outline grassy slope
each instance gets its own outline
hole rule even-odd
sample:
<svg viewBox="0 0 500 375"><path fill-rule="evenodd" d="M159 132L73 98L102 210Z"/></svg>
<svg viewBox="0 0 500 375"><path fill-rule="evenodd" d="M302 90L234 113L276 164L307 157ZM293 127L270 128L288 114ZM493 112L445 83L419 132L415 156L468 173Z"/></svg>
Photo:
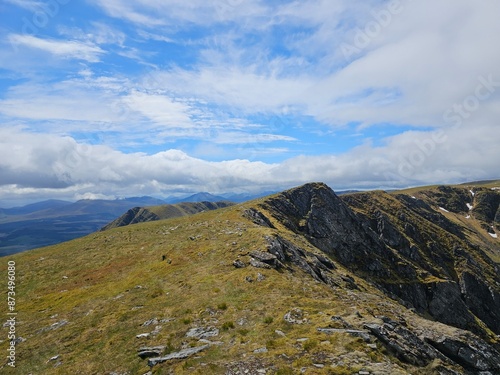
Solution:
<svg viewBox="0 0 500 375"><path fill-rule="evenodd" d="M193 216L128 226L90 235L70 242L3 258L0 265L1 274L6 275L7 261L13 259L17 264L17 286L18 334L27 340L17 346L18 369L3 368L1 373L66 374L102 374L117 373L144 374L149 370L147 362L136 355L140 346L168 345L168 350L175 351L184 346L199 346L196 340L184 337L189 328L200 326L216 326L222 331L214 341L223 341L222 346L211 346L196 358L171 362L154 367L153 374L220 374L244 361L255 364L255 368L272 368L268 373L291 374L304 367L307 374L353 374L362 369L383 374L429 374L430 368L417 369L390 356L382 347L370 348L361 339L342 333L328 335L316 332L318 327L337 327L331 316L340 316L355 328L362 328L362 322L379 320L375 316L405 317L409 325L429 324L385 297L380 292L361 280L355 279L361 290L342 288L332 289L297 270L293 272L251 268L237 269L231 263L236 259L249 260L248 251L265 249L265 236L277 231L257 226L241 216L245 208L257 204L252 202ZM292 325L283 321L283 315L296 306L306 313L309 324ZM274 222L282 236L307 250L314 251L311 245ZM136 335L153 331L156 326L141 326L152 318L173 320L159 324L159 334L146 339L137 339ZM6 328L3 328L0 349L7 347ZM340 266L335 272L338 278L349 273ZM64 321L69 322L59 328L51 329L52 324ZM266 347L269 352L256 354L253 350ZM255 281L259 272L266 278L262 282ZM284 331L285 337L276 334L275 330ZM2 314L7 307L4 302L0 308ZM317 368L313 364L325 364L325 368ZM304 343L296 339L309 338ZM254 282L245 281L248 275Z"/></svg>
<svg viewBox="0 0 500 375"><path fill-rule="evenodd" d="M375 321L374 315L410 315L360 280L356 280L364 292L340 288L332 289L315 281L300 271L259 270L254 268L235 269L231 263L238 258L248 260L247 251L265 247L263 237L275 231L257 226L242 217L243 206L207 212L191 217L135 225L92 235L66 243L13 256L3 260L1 267L3 275L9 258L17 262L17 286L18 332L26 341L18 345L17 357L18 367L15 372L4 367L3 373L64 374L107 374L113 372L139 374L148 372L147 361L137 357L137 348L146 345L166 345L173 351L184 345L200 345L184 335L190 327L212 325L222 329L218 339L225 344L205 350L198 359L183 360L157 366L152 373L224 373L231 362L236 367L238 360L253 361L257 369L274 366L274 373L297 373L293 369L307 368L306 374L348 374L373 367L376 361L392 374L418 373L412 368L386 356L382 349L371 349L359 339L345 334L326 335L317 332L315 328L330 326L334 315L341 316L354 326L361 324L360 316ZM301 325L291 325L283 320L283 315L293 307L303 308L310 323ZM149 339L137 339L135 335L153 331L155 326L140 326L151 318L175 320L162 324L158 335ZM331 363L334 357L339 366L317 369L312 363ZM266 280L249 283L245 279L248 275L255 280L259 271ZM312 251L309 245L288 234L289 239ZM267 346L269 353L254 354L253 350ZM69 322L60 328L50 329L51 325L63 321ZM282 338L274 332L281 329L287 336ZM296 340L305 337L310 338L305 343ZM59 354L57 361L49 359ZM339 274L347 273L340 268Z"/></svg>
<svg viewBox="0 0 500 375"><path fill-rule="evenodd" d="M500 263L500 252L499 239L492 238L484 229L484 224L475 218L474 211L470 212L459 212L457 213L441 211L437 205L433 205L436 210L453 222L467 229L466 234L469 242L482 244L487 253L495 262ZM432 202L429 198L430 193L436 192L438 185L434 186L419 187L392 192L391 194L395 195L400 193L409 195L426 201L432 205ZM500 190L500 180L493 180L491 181L475 182L451 186L458 189L462 189L466 191L479 189ZM474 197L471 196L471 202L473 203Z"/></svg>

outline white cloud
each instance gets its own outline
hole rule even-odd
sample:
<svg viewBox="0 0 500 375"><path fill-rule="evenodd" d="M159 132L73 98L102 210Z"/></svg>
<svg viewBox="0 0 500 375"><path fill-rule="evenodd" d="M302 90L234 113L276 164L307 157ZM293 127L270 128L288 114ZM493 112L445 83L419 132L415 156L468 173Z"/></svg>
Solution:
<svg viewBox="0 0 500 375"><path fill-rule="evenodd" d="M290 136L274 134L259 133L255 134L243 132L226 131L215 135L211 141L217 144L255 144L259 145L260 144L273 142L280 141L290 142L297 141L297 139Z"/></svg>
<svg viewBox="0 0 500 375"><path fill-rule="evenodd" d="M74 79L50 84L45 84L30 82L13 87L8 91L5 99L0 100L0 113L7 116L32 120L49 120L82 122L86 128L93 123L112 122L119 121L123 116L127 108L118 95L119 89L120 82L103 78L98 78L94 80L78 80ZM83 76L88 78L90 72L86 71Z"/></svg>
<svg viewBox="0 0 500 375"><path fill-rule="evenodd" d="M0 161L0 185L9 191L14 184L20 189L38 188L43 189L60 189L61 195L70 190L72 194L88 192L106 195L124 193L124 195L143 194L160 194L165 191L176 189L191 189L201 184L213 190L223 189L228 186L240 188L250 183L253 179L267 173L273 167L260 162L250 162L246 160L235 160L224 162L209 162L194 158L178 150L170 150L151 155L139 154L124 154L103 146L94 146L76 143L72 138L27 133L19 129L12 130L0 129L0 147L10 157Z"/></svg>
<svg viewBox="0 0 500 375"><path fill-rule="evenodd" d="M192 127L193 124L189 116L190 109L189 106L183 103L174 101L170 98L168 96L156 94L149 94L141 92L133 91L128 96L123 99L124 103L129 106L132 110L139 112L151 122L160 125L182 128L183 127Z"/></svg>
<svg viewBox="0 0 500 375"><path fill-rule="evenodd" d="M226 22L240 20L246 21L244 25L250 21L262 17L269 18L270 8L262 1L230 0L218 0L209 2L201 0L194 0L187 2L179 0L168 0L164 1L156 0L144 0L138 3L128 2L124 0L92 0L108 13L111 17L121 18L144 27L191 24L209 25L219 22Z"/></svg>
<svg viewBox="0 0 500 375"><path fill-rule="evenodd" d="M12 45L23 46L44 51L63 59L72 59L83 60L94 63L100 61L99 56L105 53L101 48L92 43L88 43L77 41L73 41L46 39L39 38L31 35L15 34L11 34L7 37Z"/></svg>
<svg viewBox="0 0 500 375"><path fill-rule="evenodd" d="M247 112L259 112L274 111L279 112L282 107L288 105L302 105L308 100L303 95L317 82L307 77L281 78L257 74L251 67L247 68L228 66L204 67L197 71L189 71L177 68L170 71L153 72L148 75L145 84L149 84L151 88L168 87L173 91L185 96L194 94L204 100L221 105L233 106Z"/></svg>
<svg viewBox="0 0 500 375"><path fill-rule="evenodd" d="M377 7L356 5L349 7L341 2L325 4L321 1L306 3L292 3L277 10L277 19L281 19L281 25L294 25L303 20L316 30L291 42L296 58L271 57L258 51L265 51L272 48L265 43L269 36L266 31L256 44L238 46L227 40L209 47L203 53L204 61L193 69L174 68L153 73L148 76L151 87L166 87L181 95L195 95L216 104L234 106L246 112L265 111L280 113L282 107L290 105L326 124L341 126L353 122L360 122L367 125L381 123L407 124L426 127L443 125L442 117L445 110L457 100L462 100L474 90L479 75L492 75L500 81L500 50L491 45L491 36L500 33L500 26L492 15L500 12L500 3L490 3L479 6L466 1L433 3L401 1L400 13L391 15L391 20L351 62L340 53L341 42L352 43L357 30L362 30L365 25L357 23L347 31L346 26L357 12L365 23L375 21L377 12L387 10L387 2ZM293 68L290 64L299 64L300 56L312 62Z"/></svg>
<svg viewBox="0 0 500 375"><path fill-rule="evenodd" d="M417 184L442 183L489 178L498 174L498 152L496 148L500 141L498 131L487 138L482 136L484 129L479 126L474 129L466 128L439 135L427 132L410 132L389 138L386 145L377 147L367 144L340 155L299 156L274 164L238 159L219 162L211 162L192 157L179 150L169 150L150 155L138 153L126 154L104 146L94 146L76 142L73 138L30 133L19 129L0 129L0 147L8 157L0 160L0 201L11 197L30 196L37 190L40 198L55 196L71 199L89 193L100 196L167 195L174 191L198 191L202 188L211 192L277 190L312 181L324 181L335 189L385 187L403 187Z"/></svg>
<svg viewBox="0 0 500 375"><path fill-rule="evenodd" d="M82 41L86 43L91 43L97 45L116 45L122 48L127 38L126 34L120 30L105 23L101 22L90 22L90 25L84 30L77 27L69 27L65 25L59 25L57 29L60 35L67 37L68 39Z"/></svg>

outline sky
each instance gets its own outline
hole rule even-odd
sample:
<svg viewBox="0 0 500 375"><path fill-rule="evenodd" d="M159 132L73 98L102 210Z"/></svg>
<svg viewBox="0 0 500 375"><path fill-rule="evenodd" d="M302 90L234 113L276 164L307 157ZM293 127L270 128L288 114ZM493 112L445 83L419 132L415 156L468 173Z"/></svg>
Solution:
<svg viewBox="0 0 500 375"><path fill-rule="evenodd" d="M162 197L205 191L217 194L277 191L313 181L323 181L336 190L393 188L499 178L500 144L500 50L498 46L500 2L494 0L390 1L316 0L298 1L276 0L1 0L0 11L0 207L47 199L117 198L148 195Z"/></svg>

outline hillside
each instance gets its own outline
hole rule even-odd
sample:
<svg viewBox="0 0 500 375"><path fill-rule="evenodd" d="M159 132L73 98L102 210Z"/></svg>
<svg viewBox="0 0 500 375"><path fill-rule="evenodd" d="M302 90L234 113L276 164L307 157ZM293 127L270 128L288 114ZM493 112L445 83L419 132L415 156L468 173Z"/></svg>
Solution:
<svg viewBox="0 0 500 375"><path fill-rule="evenodd" d="M500 373L500 245L498 237L498 186L454 186L430 187L390 193L379 191L338 196L325 185L318 182L250 202L190 216L119 227L65 243L6 257L0 267L6 273L8 260L16 263L16 301L17 321L16 370L2 363L1 373L66 374L263 374L454 375L458 374L491 375ZM0 349L6 349L9 326L4 325Z"/></svg>
<svg viewBox="0 0 500 375"><path fill-rule="evenodd" d="M135 224L144 222L162 220L166 219L191 215L201 212L232 206L234 203L226 201L216 202L203 201L201 202L187 202L175 204L170 204L148 207L135 207L129 210L124 214L103 227L101 230L107 230L123 226Z"/></svg>

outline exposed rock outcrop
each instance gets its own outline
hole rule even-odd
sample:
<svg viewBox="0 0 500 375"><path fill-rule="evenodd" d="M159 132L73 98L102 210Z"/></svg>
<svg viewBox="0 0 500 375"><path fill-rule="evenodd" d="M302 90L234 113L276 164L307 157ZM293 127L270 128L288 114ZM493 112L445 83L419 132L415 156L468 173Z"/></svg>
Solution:
<svg viewBox="0 0 500 375"><path fill-rule="evenodd" d="M197 327L190 329L186 334L187 338L188 337L200 339L206 339L210 337L214 337L219 335L219 329L215 327Z"/></svg>
<svg viewBox="0 0 500 375"><path fill-rule="evenodd" d="M315 279L334 285L338 285L327 272L332 269L333 263L324 261L329 256L356 274L377 285L390 296L398 298L408 307L412 307L422 314L428 314L438 321L464 329L469 329L485 338L490 336L483 326L500 335L499 316L500 277L494 264L478 246L468 241L463 229L425 201L402 194L393 195L382 192L362 193L337 197L328 186L318 183L305 185L270 197L261 205L265 210L294 233L304 236L309 242L327 255L320 259L317 255L308 253L279 237L269 238L269 251L282 263L292 263L312 275ZM454 211L468 210L467 204L473 200L467 189L451 189L440 187L432 198ZM476 277L479 271L483 277Z"/></svg>
<svg viewBox="0 0 500 375"><path fill-rule="evenodd" d="M422 340L411 331L399 325L394 326L394 325L388 323L382 325L372 324L366 324L365 327L392 351L395 353L397 357L406 362L421 367L427 366L432 361L440 356L439 352L431 346Z"/></svg>
<svg viewBox="0 0 500 375"><path fill-rule="evenodd" d="M183 349L177 352L174 352L164 356L151 358L148 361L148 366L152 367L156 365L170 360L181 359L185 359L206 349L209 348L209 344L201 346L192 348Z"/></svg>
<svg viewBox="0 0 500 375"><path fill-rule="evenodd" d="M500 228L500 191L480 190L475 195L474 207L472 211L475 217L480 220L488 224L496 224L497 228Z"/></svg>
<svg viewBox="0 0 500 375"><path fill-rule="evenodd" d="M142 347L138 349L138 356L142 359L148 358L151 357L157 357L161 355L164 351L165 350L165 346L157 346L153 347Z"/></svg>
<svg viewBox="0 0 500 375"><path fill-rule="evenodd" d="M401 360L420 367L424 367L430 364L433 360L438 359L452 365L458 365L465 369L467 373L480 375L495 374L500 371L500 353L483 340L466 331L449 332L445 334L439 329L435 331L425 330L418 335L410 329L397 322L384 318L385 324L364 324L367 329Z"/></svg>
<svg viewBox="0 0 500 375"><path fill-rule="evenodd" d="M250 209L245 210L243 214L243 216L251 220L252 221L256 224L261 226L270 228L274 228L274 227L269 219L261 212L253 208L248 208Z"/></svg>

